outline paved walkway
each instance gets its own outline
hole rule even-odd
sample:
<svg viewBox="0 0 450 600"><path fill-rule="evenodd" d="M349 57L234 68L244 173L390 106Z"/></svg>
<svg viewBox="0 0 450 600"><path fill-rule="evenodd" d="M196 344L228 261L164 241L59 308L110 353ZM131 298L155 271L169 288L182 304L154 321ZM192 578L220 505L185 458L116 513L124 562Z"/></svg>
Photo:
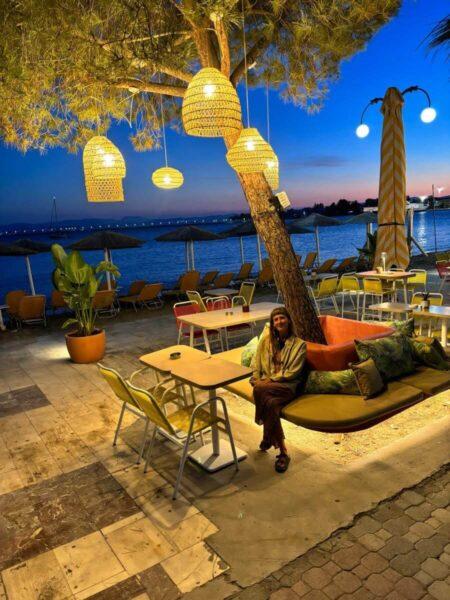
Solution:
<svg viewBox="0 0 450 600"><path fill-rule="evenodd" d="M236 600L331 600L339 599L368 600L382 597L386 600L416 600L423 599L450 600L450 470L443 468L439 472L411 490L404 491L393 499L380 503L373 511L357 517L350 528L337 531L327 540L262 581L232 596Z"/></svg>

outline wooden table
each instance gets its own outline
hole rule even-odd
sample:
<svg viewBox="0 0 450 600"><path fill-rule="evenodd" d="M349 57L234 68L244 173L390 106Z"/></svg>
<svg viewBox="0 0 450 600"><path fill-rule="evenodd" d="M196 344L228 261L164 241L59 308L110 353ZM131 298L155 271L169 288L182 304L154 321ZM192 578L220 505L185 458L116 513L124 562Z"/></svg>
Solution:
<svg viewBox="0 0 450 600"><path fill-rule="evenodd" d="M239 291L235 289L229 288L215 288L213 289L205 290L205 295L216 297L226 296L229 297L236 295L240 292Z"/></svg>
<svg viewBox="0 0 450 600"><path fill-rule="evenodd" d="M191 362L187 359L180 361L175 360L171 372L172 378L184 383L209 392L210 410L213 417L217 414L216 398L217 398L216 390L232 383L249 377L252 373L252 369L227 361L209 356L205 359ZM211 426L212 443L202 446L188 457L209 472L215 472L234 463L231 444L220 440L218 426L215 424ZM246 458L246 453L235 447L238 461Z"/></svg>
<svg viewBox="0 0 450 600"><path fill-rule="evenodd" d="M386 271L379 273L375 270L369 271L356 273L355 276L362 279L369 278L377 278L383 281L394 282L399 281L403 281L404 302L407 303L408 296L407 295L407 283L408 279L414 277L416 273L412 273L407 271Z"/></svg>
<svg viewBox="0 0 450 600"><path fill-rule="evenodd" d="M441 320L441 343L444 348L448 346L447 338L448 330L448 322L450 319L450 306L431 306L425 310L418 308L417 306L413 313L416 316L422 318L433 318Z"/></svg>
<svg viewBox="0 0 450 600"><path fill-rule="evenodd" d="M243 312L241 306L230 309L217 310L199 313L194 313L177 317L180 322L187 324L190 328L190 346L193 346L194 338L194 328L201 329L204 337L206 350L210 355L211 351L207 334L207 330L219 330L236 325L247 324L269 319L271 312L276 308L283 306L282 304L266 302L250 304L250 312Z"/></svg>
<svg viewBox="0 0 450 600"><path fill-rule="evenodd" d="M166 374L171 372L174 365L188 360L189 364L197 361L204 360L210 356L207 353L185 345L175 345L164 349L152 352L148 354L139 357L140 362L160 373ZM179 359L171 359L169 355L174 353L179 351L181 355Z"/></svg>
<svg viewBox="0 0 450 600"><path fill-rule="evenodd" d="M406 313L407 314L414 310L418 306L414 304L394 302L385 302L381 303L375 304L368 306L369 310L377 311L381 312L385 312L393 314L395 313L400 314Z"/></svg>

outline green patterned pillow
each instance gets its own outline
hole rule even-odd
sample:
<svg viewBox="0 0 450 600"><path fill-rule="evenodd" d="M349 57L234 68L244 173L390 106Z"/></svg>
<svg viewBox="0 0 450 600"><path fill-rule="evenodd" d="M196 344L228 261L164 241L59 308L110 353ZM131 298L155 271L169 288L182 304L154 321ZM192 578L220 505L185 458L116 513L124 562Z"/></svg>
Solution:
<svg viewBox="0 0 450 600"><path fill-rule="evenodd" d="M250 367L254 356L256 352L259 341L258 337L256 336L250 340L243 349L241 356L241 365L246 367Z"/></svg>
<svg viewBox="0 0 450 600"><path fill-rule="evenodd" d="M387 322L389 326L394 328L398 332L408 337L413 338L415 331L414 318L412 317L406 320L396 320Z"/></svg>
<svg viewBox="0 0 450 600"><path fill-rule="evenodd" d="M314 370L309 373L306 383L304 392L311 394L337 394L360 395L359 388L354 373L352 369L337 371L320 371Z"/></svg>
<svg viewBox="0 0 450 600"><path fill-rule="evenodd" d="M420 364L439 370L450 370L450 363L445 359L441 355L432 342L428 343L424 341L419 341L415 339L411 339L410 341L412 348L414 360L415 360Z"/></svg>
<svg viewBox="0 0 450 600"><path fill-rule="evenodd" d="M413 372L414 370L414 363L412 349L409 338L399 333L395 333L390 336L386 337L368 340L355 340L355 345L357 354L360 361L362 361L372 358L384 381L390 381Z"/></svg>

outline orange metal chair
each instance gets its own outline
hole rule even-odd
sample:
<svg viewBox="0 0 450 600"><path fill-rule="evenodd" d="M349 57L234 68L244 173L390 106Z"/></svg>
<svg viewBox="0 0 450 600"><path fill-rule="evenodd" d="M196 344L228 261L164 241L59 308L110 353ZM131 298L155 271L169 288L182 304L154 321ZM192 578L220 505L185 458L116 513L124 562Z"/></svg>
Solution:
<svg viewBox="0 0 450 600"><path fill-rule="evenodd" d="M5 299L5 303L8 307L7 312L8 316L13 320L15 319L18 313L20 301L26 296L26 292L22 290L14 290L7 293Z"/></svg>

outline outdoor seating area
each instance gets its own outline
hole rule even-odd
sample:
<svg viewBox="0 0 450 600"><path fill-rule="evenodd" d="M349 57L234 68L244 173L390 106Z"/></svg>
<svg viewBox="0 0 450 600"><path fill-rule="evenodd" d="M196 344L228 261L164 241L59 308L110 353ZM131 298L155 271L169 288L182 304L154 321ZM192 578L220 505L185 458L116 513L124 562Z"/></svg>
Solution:
<svg viewBox="0 0 450 600"><path fill-rule="evenodd" d="M450 16L445 0L313 0L309 2L246 0L123 0L88 2L0 2L1 110L0 277L0 600L450 600L450 217L448 63Z"/></svg>

